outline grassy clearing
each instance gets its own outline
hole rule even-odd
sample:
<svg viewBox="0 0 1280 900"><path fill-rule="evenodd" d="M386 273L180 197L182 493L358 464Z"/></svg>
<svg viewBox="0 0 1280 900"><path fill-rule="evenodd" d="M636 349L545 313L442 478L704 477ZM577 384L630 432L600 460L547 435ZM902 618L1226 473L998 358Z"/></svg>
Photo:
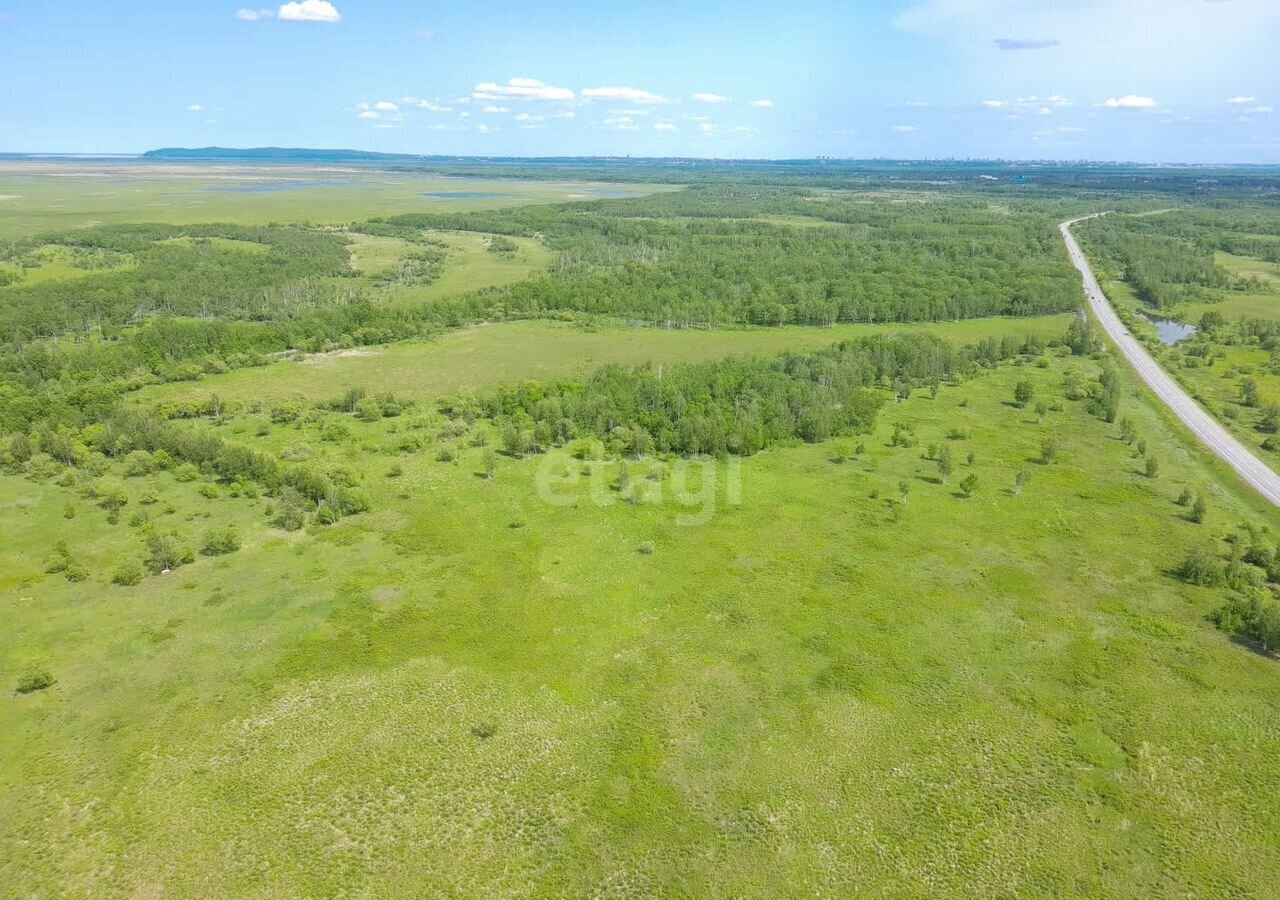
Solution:
<svg viewBox="0 0 1280 900"><path fill-rule="evenodd" d="M1215 260L1235 276L1244 277L1256 277L1267 285L1267 290L1260 292L1223 292L1223 299L1218 303L1184 304L1177 311L1177 318L1195 323L1205 312L1216 311L1228 319L1251 318L1270 320L1280 319L1280 265L1249 257L1236 256L1219 251L1215 255Z"/></svg>
<svg viewBox="0 0 1280 900"><path fill-rule="evenodd" d="M0 235L0 239L104 223L134 222L266 224L277 222L344 223L372 217L415 212L476 210L539 203L597 200L609 195L593 192L617 190L636 195L676 189L668 186L596 184L440 177L351 166L308 166L187 163L0 161Z"/></svg>
<svg viewBox="0 0 1280 900"><path fill-rule="evenodd" d="M442 275L429 285L392 286L386 293L385 301L394 305L411 306L486 287L499 287L514 283L546 269L554 257L554 253L537 240L526 238L507 238L519 248L512 254L497 254L489 250L491 235L481 233L428 231L427 237L445 242L449 247L449 255Z"/></svg>
<svg viewBox="0 0 1280 900"><path fill-rule="evenodd" d="M69 280L82 278L107 271L119 271L132 267L132 260L126 257L105 262L93 258L93 254L75 251L71 248L55 245L46 245L36 249L31 255L34 265L26 266L16 263L0 262L0 272L7 273L13 279L11 285L30 285L48 281ZM0 280L0 290L7 286Z"/></svg>
<svg viewBox="0 0 1280 900"><path fill-rule="evenodd" d="M493 481L477 477L479 449L452 463L393 450L406 422L342 420L353 434L340 443L320 440L318 424L273 426L257 415L234 418L217 430L266 448L294 447L353 468L376 510L329 528L289 534L265 525L265 500L205 496L165 474L125 480L136 499L151 479L157 516L192 534L208 523L237 523L245 547L124 589L105 584L113 559L138 555L137 532L56 486L0 477L0 510L14 538L2 551L0 678L43 665L58 679L51 688L0 703L0 879L33 892L195 894L214 882L224 894L383 893L410 882L428 893L535 896L629 893L703 895L881 894L945 896L1263 894L1276 882L1280 751L1274 700L1280 668L1221 636L1203 617L1222 600L1216 591L1183 585L1166 574L1189 547L1218 539L1244 519L1280 528L1280 516L1236 488L1141 395L1127 395L1123 411L1164 458L1159 479L1145 479L1130 448L1060 391L1062 372L1091 362L1055 359L1049 368L1011 367L886 408L875 433L851 442L777 449L741 462L741 504L726 503L730 469L718 468L715 512L698 525L676 524L696 509L676 502L670 463L662 503L596 505L584 491L572 506L541 502L535 483L542 458L500 461ZM40 570L68 502L78 505L71 551L88 561L89 581L76 586ZM945 486L920 451L953 430L957 472ZM1172 501L1184 485L1210 495L1209 522L1192 525ZM1022 378L1054 406L1043 421L1007 402ZM915 429L919 447L888 447L895 424ZM1046 436L1061 443L1057 462L1034 463ZM617 464L576 462L609 482ZM971 471L980 484L969 500L956 487ZM1018 469L1032 472L1021 497L1011 491Z"/></svg>
<svg viewBox="0 0 1280 900"><path fill-rule="evenodd" d="M978 319L946 324L896 325L838 325L832 328L792 327L781 329L662 330L607 327L589 330L574 325L536 321L524 321L484 325L450 332L431 342L412 342L325 354L202 378L194 382L176 382L149 387L137 394L142 403L200 399L215 391L226 401L281 401L299 396L315 398L334 396L353 385L415 397L431 397L531 379L546 380L582 374L606 363L642 364L697 361L737 354L770 353L818 347L861 335L919 329L948 335L964 343L990 335L1037 335L1046 339L1062 336L1070 317L1063 315L1021 319Z"/></svg>
<svg viewBox="0 0 1280 900"><path fill-rule="evenodd" d="M263 244L251 241L218 237L204 237L180 236L155 242L161 245L171 245L189 248L204 246L220 250L232 251L253 254L265 254L269 252L269 248Z"/></svg>

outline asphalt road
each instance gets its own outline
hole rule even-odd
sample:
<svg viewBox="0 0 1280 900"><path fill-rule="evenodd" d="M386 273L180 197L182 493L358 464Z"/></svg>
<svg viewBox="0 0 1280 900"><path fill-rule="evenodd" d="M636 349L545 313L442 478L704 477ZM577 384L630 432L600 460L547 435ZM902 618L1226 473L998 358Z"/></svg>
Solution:
<svg viewBox="0 0 1280 900"><path fill-rule="evenodd" d="M1280 477L1206 412L1163 370L1120 320L1103 293L1085 257L1070 230L1072 224L1095 216L1080 217L1060 224L1060 229L1073 263L1082 275L1085 294L1092 310L1103 328L1146 384L1208 448L1230 466L1251 486L1273 504L1280 506Z"/></svg>

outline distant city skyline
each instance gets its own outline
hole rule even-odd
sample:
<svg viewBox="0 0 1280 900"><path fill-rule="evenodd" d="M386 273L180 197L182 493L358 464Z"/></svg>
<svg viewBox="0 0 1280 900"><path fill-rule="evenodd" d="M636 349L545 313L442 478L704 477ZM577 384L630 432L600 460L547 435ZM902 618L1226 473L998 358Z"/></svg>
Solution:
<svg viewBox="0 0 1280 900"><path fill-rule="evenodd" d="M1280 39L1280 4L1267 0L900 0L736 4L659 2L625 8L568 0L553 9L497 0L483 7L437 6L400 0L294 0L281 4L193 3L0 0L0 152L135 153L162 146L322 147L433 155L590 156L1087 159L1201 163L1280 163L1280 68L1272 57Z"/></svg>

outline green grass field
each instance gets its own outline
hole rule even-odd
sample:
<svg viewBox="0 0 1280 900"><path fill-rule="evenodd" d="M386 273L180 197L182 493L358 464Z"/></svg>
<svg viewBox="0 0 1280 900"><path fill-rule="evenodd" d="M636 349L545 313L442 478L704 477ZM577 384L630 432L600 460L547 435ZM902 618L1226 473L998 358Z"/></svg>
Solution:
<svg viewBox="0 0 1280 900"><path fill-rule="evenodd" d="M345 223L370 217L416 212L476 210L527 204L601 199L605 190L640 195L674 189L668 186L517 180L494 180L420 175L353 166L312 166L86 161L82 163L17 161L0 161L0 239L103 223L135 222L264 224L279 222ZM462 195L433 197L424 194Z"/></svg>
<svg viewBox="0 0 1280 900"><path fill-rule="evenodd" d="M478 449L452 462L395 450L405 419L365 423L333 412L353 433L338 444L320 438L320 424L269 425L263 416L237 415L217 430L239 441L349 465L373 499L375 512L293 534L266 526L266 498L206 497L166 473L125 479L130 505L194 537L211 524L237 523L244 548L121 588L106 582L118 559L139 554L138 532L62 487L0 476L0 513L11 525L4 553L0 673L11 682L31 664L58 678L52 689L0 702L0 880L27 893L223 895L388 894L409 883L422 893L482 896L878 894L900 896L1265 894L1280 874L1273 848L1280 817L1266 787L1280 779L1275 663L1235 645L1204 619L1222 600L1216 591L1183 585L1167 574L1188 547L1218 541L1243 520L1280 527L1275 511L1242 492L1137 394L1122 409L1164 456L1159 479L1143 478L1138 457L1077 402L1061 401L1061 373L1092 362L1055 359L1049 368L1011 367L886 408L875 433L853 441L778 449L714 469L715 490L667 462L659 502L625 505L581 475L567 505L539 499L547 458L502 459L492 482L478 477ZM40 571L52 535L64 535L90 576L79 585ZM943 485L921 449L956 428L959 470ZM1186 521L1172 500L1184 485L1208 492L1212 513L1203 526ZM1056 406L1043 421L1007 402L1023 377ZM920 447L887 447L894 425L914 427ZM1062 443L1058 462L1033 462L1046 435ZM955 482L971 471L981 480L973 498L960 497ZM1020 497L1011 490L1017 469L1032 472ZM572 463L601 473L605 485L615 463ZM558 344L541 341L541 354L559 360Z"/></svg>
<svg viewBox="0 0 1280 900"><path fill-rule="evenodd" d="M630 364L692 362L750 353L768 354L827 346L837 341L869 334L921 330L942 334L964 343L990 336L1057 338L1066 330L1069 315L1028 318L979 319L947 324L893 325L838 325L832 328L791 326L780 329L741 329L695 330L622 328L605 324L594 328L542 321L522 321L482 325L446 333L434 341L404 343L307 356L254 369L244 369L191 382L174 382L144 388L137 397L144 403L203 398L216 391L224 400L236 402L288 400L295 397L328 398L354 385L421 398L477 390L490 385L571 377L608 363Z"/></svg>
<svg viewBox="0 0 1280 900"><path fill-rule="evenodd" d="M24 896L850 897L1268 896L1280 875L1278 660L1211 620L1229 598L1269 595L1247 529L1274 543L1280 519L1125 373L1120 415L1137 433L1132 443L1067 392L1098 390L1102 361L1058 345L1074 314L917 324L654 329L564 306L566 321L513 319L453 328L424 316L437 301L562 269L536 228L495 249L482 231L424 231L421 241L362 235L346 226L374 215L599 198L595 184L431 178L355 167L83 164L0 163L0 239L96 222L325 222L346 237L294 234L297 257L228 228L225 237L163 236L178 245L208 241L227 283L314 254L299 290L267 280L210 308L259 323L218 338L191 297L220 296L215 276L181 281L198 256L136 243L49 247L20 256L23 284L133 265L128 303L95 298L115 325L86 343L10 304L12 334L58 334L7 351L0 414L31 433L0 435L0 793L0 895ZM875 383L885 402L872 432L811 444L785 440L747 458L609 455L621 426L596 388L576 440L524 458L504 450L526 422L468 398L511 385L540 410L568 409L578 388L543 392L537 382L584 379L604 364L658 365L683 403L750 418L757 404L803 407L803 385L850 376L825 357L716 369L716 381L688 381L673 365L822 348L838 341L916 330L960 344L1033 336L1055 347L930 387L934 346L888 341L875 352L913 354L915 391L899 403L897 375ZM851 281L839 244L869 235L729 196L705 198L786 230L761 244L796 259L822 241L830 278L778 286L813 300ZM974 215L968 199L924 190L804 194L820 201L919 208ZM1178 373L1226 408L1258 348L1230 348L1227 360ZM242 366L253 347L350 347L365 321L380 335L439 335ZM373 301L329 329L305 305L332 286ZM666 289L649 253L597 257L625 268L639 300ZM296 531L279 522L299 473L329 485ZM1196 586L1175 574L1196 548L1222 569L1218 587ZM316 329L289 344L236 343L293 318ZM188 436L168 462L130 450L169 428ZM72 285L42 288L70 322L89 322ZM164 534L190 549L128 577ZM999 235L1027 206L987 204ZM110 411L115 403L156 414L206 414L171 422ZM176 309L191 318L137 327L136 316ZM932 445L946 445L955 470L943 479ZM369 500L324 525L343 496ZM224 374L126 388L203 369ZM221 440L257 453L207 455ZM736 367L758 380L730 396ZM394 397L336 400L353 387ZM1228 558L1255 580L1227 583ZM696 407L671 428L706 425ZM1208 504L1197 523L1184 491ZM6 286L0 298L44 296ZM1118 306L1137 301L1114 282Z"/></svg>

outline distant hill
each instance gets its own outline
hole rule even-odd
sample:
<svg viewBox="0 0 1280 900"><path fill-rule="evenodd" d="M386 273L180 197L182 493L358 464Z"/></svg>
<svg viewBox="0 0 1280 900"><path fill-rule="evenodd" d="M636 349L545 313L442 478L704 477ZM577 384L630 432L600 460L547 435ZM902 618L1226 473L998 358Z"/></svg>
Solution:
<svg viewBox="0 0 1280 900"><path fill-rule="evenodd" d="M344 149L320 149L267 147L263 148L243 148L204 147L200 148L164 148L148 151L142 157L150 159L185 159L253 160L292 161L398 161L419 160L424 157L408 154L392 154Z"/></svg>

